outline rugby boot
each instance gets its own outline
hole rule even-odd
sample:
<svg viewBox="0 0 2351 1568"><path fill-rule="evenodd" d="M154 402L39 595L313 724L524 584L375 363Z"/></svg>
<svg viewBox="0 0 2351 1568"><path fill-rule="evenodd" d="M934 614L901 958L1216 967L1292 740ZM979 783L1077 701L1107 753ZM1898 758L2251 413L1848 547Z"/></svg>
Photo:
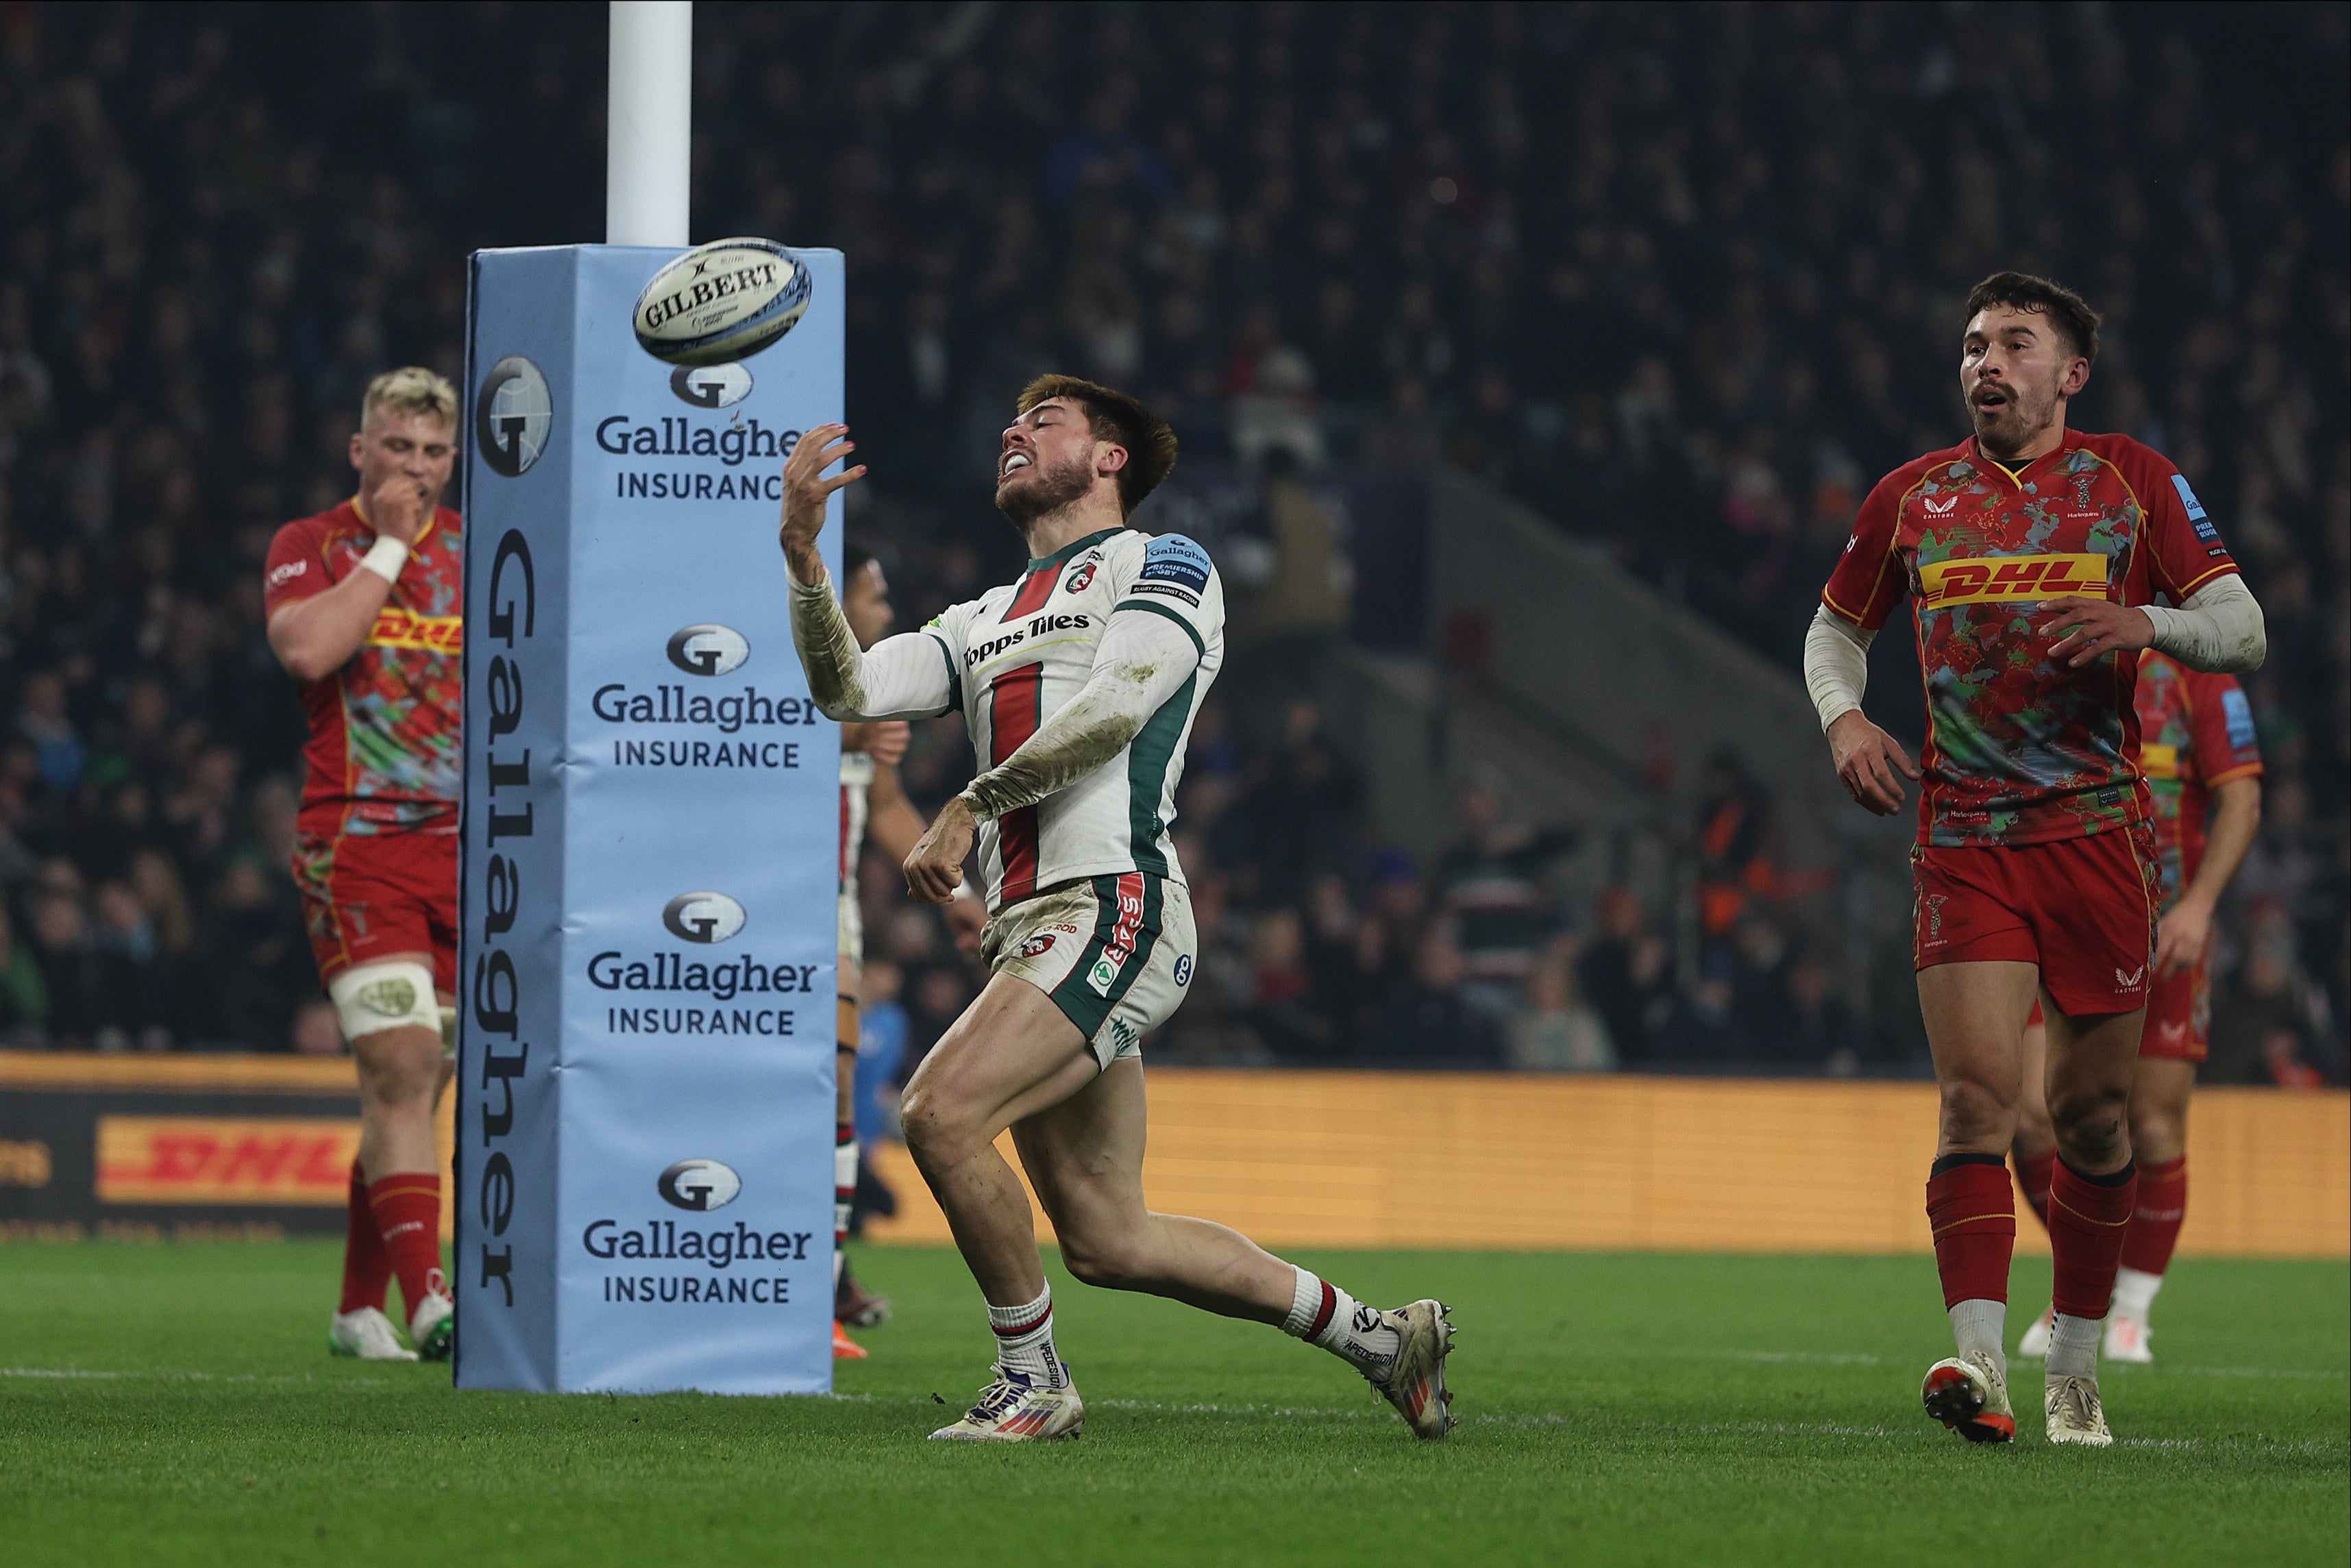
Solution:
<svg viewBox="0 0 2351 1568"><path fill-rule="evenodd" d="M870 1354L849 1336L841 1322L837 1319L833 1322L831 1345L833 1357L837 1360L866 1359Z"/></svg>
<svg viewBox="0 0 2351 1568"><path fill-rule="evenodd" d="M1453 1396L1446 1386L1446 1362L1451 1349L1454 1330L1447 1318L1448 1307L1435 1299L1424 1299L1384 1314L1400 1336L1395 1362L1384 1378L1372 1378L1373 1385L1404 1418L1417 1439L1441 1439L1455 1422L1449 1409Z"/></svg>
<svg viewBox="0 0 2351 1568"><path fill-rule="evenodd" d="M1973 1443L2009 1443L2014 1440L2016 1426L2004 1374L1988 1354L1980 1351L1967 1356L1947 1358L1932 1366L1926 1376L1920 1395L1927 1414Z"/></svg>
<svg viewBox="0 0 2351 1568"><path fill-rule="evenodd" d="M930 1434L931 1440L1011 1442L1079 1437L1083 1428L1083 1407L1071 1380L1053 1388L1035 1383L1026 1375L998 1365L991 1366L996 1377L982 1389L978 1401L959 1420Z"/></svg>
<svg viewBox="0 0 2351 1568"><path fill-rule="evenodd" d="M419 1359L417 1353L402 1345L392 1321L379 1308L364 1307L335 1314L330 1320L329 1344L331 1355L365 1360L412 1361Z"/></svg>
<svg viewBox="0 0 2351 1568"><path fill-rule="evenodd" d="M427 1295L412 1314L409 1325L410 1341L421 1359L428 1361L448 1360L454 1348L454 1300L449 1294L435 1292Z"/></svg>
<svg viewBox="0 0 2351 1568"><path fill-rule="evenodd" d="M2105 1418L2095 1375L2074 1375L2049 1376L2045 1381L2044 1403L2047 1436L2049 1442L2101 1448L2112 1445L2114 1438Z"/></svg>
<svg viewBox="0 0 2351 1568"><path fill-rule="evenodd" d="M2154 1359L2151 1351L2151 1330L2146 1320L2111 1312L2104 1329L2101 1356L2103 1360L2136 1364L2151 1364Z"/></svg>
<svg viewBox="0 0 2351 1568"><path fill-rule="evenodd" d="M2026 1359L2045 1359L2053 1332L2054 1305L2045 1310L2025 1331L2019 1342L2016 1352L2017 1357Z"/></svg>

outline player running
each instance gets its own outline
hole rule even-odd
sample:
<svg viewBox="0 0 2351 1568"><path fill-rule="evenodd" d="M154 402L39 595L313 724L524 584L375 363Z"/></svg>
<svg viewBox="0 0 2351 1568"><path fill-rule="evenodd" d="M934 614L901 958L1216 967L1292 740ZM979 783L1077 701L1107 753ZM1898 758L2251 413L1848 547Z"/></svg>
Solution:
<svg viewBox="0 0 2351 1568"><path fill-rule="evenodd" d="M2128 1111L2130 1141L2140 1170L2135 1205L2126 1226L2102 1353L2109 1360L2151 1363L2149 1317L2184 1220L2188 1192L2185 1124L2197 1066L2209 1054L2209 944L2217 904L2245 857L2260 823L2262 766L2251 705L2233 676L2193 670L2158 651L2140 657L2136 700L2140 736L2139 765L2150 794L2162 896L2152 982ZM2047 1194L2057 1154L2036 1071L2045 1046L2038 1013L2026 1031L2022 1093L2014 1156L2021 1187L2046 1225ZM2046 1355L2054 1309L2028 1328L2017 1349L2022 1357Z"/></svg>
<svg viewBox="0 0 2351 1568"><path fill-rule="evenodd" d="M2005 1161L2019 1115L2021 1037L2036 996L2049 1019L2045 1089L2058 1155L2050 1197L2055 1313L2043 1394L2049 1439L2102 1447L2112 1440L2098 1397L2095 1357L2138 1179L2126 1118L2148 995L2157 888L2148 794L2137 769L2136 652L2152 646L2195 670L2251 670L2266 652L2262 614L2187 483L2163 457L2127 437L2069 431L2065 411L2091 375L2100 317L2076 294L2045 279L2002 272L1978 285L1969 298L1959 378L1974 435L1897 469L1870 493L1806 641L1805 672L1842 780L1856 802L1883 815L1901 808L1904 776L1922 781L1914 919L1918 993L1942 1096L1938 1149L1928 1186L1928 1212L1958 1355L1930 1368L1922 1393L1928 1413L1975 1442L2013 1439L2002 1335L2015 1209ZM1928 697L1928 740L1918 764L1861 711L1868 644L1904 592L1911 595Z"/></svg>
<svg viewBox="0 0 2351 1568"><path fill-rule="evenodd" d="M444 1359L451 1352L453 1301L440 1263L440 1167L433 1114L454 1054L462 639L460 515L436 504L453 469L457 394L432 370L408 367L371 381L349 454L360 476L358 493L330 511L284 525L275 537L265 566L267 639L281 665L299 681L310 731L293 867L319 970L357 1062L363 1132L350 1177L344 1280L329 1341L333 1353L370 1359ZM408 1349L382 1311L391 1273L398 1275L408 1311Z"/></svg>
<svg viewBox="0 0 2351 1568"><path fill-rule="evenodd" d="M844 723L841 730L837 1035L837 1096L833 1351L836 1358L862 1359L868 1354L846 1334L846 1326L874 1326L887 1320L892 1307L887 1298L865 1291L848 1265L845 1247L857 1184L858 1157L854 1119L854 1082L862 1018L862 923L858 872L864 840L869 835L884 854L902 863L925 831L923 821L904 794L897 774L911 735L904 721ZM842 610L861 649L871 648L886 634L894 617L882 565L868 552L852 544L844 548ZM983 913L967 889L946 908L960 940L975 946Z"/></svg>
<svg viewBox="0 0 2351 1568"><path fill-rule="evenodd" d="M1089 1283L1165 1295L1220 1314L1275 1324L1343 1357L1388 1398L1419 1438L1440 1438L1450 1424L1443 1372L1452 1329L1437 1300L1380 1312L1219 1224L1148 1211L1140 1182L1147 1116L1138 1042L1175 1012L1197 961L1186 884L1168 835L1186 734L1224 656L1221 587L1208 556L1190 540L1134 531L1126 519L1175 463L1174 432L1134 398L1075 378L1050 375L1029 385L1001 441L996 504L1025 537L1031 559L1021 579L951 608L926 627L862 651L831 590L815 545L830 494L864 475L862 464L827 480L823 470L853 450L844 426L811 430L788 459L781 541L789 567L794 637L819 706L841 721L928 717L960 708L985 771L943 809L904 863L910 891L927 903L953 898L976 839L991 912L982 947L994 976L907 1084L902 1116L910 1149L982 1291L997 1345L996 1375L967 1414L934 1438L1013 1441L1075 1435L1083 1406L1054 1344L1051 1306L1026 1194L994 1143L1007 1127L1074 1275Z"/></svg>

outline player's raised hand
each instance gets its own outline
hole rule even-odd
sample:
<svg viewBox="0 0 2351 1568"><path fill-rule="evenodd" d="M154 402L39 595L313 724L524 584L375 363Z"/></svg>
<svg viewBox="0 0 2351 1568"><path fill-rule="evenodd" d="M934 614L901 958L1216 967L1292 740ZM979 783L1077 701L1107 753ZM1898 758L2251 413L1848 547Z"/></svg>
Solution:
<svg viewBox="0 0 2351 1568"><path fill-rule="evenodd" d="M434 514L435 497L423 482L411 474L395 471L385 475L375 490L365 497L366 520L380 536L388 536L413 546Z"/></svg>
<svg viewBox="0 0 2351 1568"><path fill-rule="evenodd" d="M1907 797L1899 778L1919 779L1919 770L1897 741L1855 709L1837 718L1827 732L1837 774L1854 800L1876 815L1888 815L1899 810Z"/></svg>
<svg viewBox="0 0 2351 1568"><path fill-rule="evenodd" d="M2097 598L2069 597L2053 601L2051 607L2056 613L2041 627L2045 634L2067 633L2050 650L2051 660L2076 669L2106 652L2146 649L2152 644L2153 621L2143 610Z"/></svg>
<svg viewBox="0 0 2351 1568"><path fill-rule="evenodd" d="M784 493L779 540L796 579L808 585L822 580L823 569L816 546L830 495L862 478L867 471L862 463L826 479L822 471L855 450L845 425L823 424L806 431L795 445L783 469Z"/></svg>
<svg viewBox="0 0 2351 1568"><path fill-rule="evenodd" d="M952 899L964 877L964 865L976 836L976 823L965 801L959 796L949 799L903 864L909 892L918 901L942 905Z"/></svg>

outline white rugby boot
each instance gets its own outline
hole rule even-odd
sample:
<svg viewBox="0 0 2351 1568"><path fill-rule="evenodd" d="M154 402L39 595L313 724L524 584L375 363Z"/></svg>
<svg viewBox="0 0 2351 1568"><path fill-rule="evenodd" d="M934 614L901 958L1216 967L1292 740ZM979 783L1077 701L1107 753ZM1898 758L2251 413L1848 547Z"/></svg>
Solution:
<svg viewBox="0 0 2351 1568"><path fill-rule="evenodd" d="M402 1345L392 1323L379 1308L362 1307L349 1313L339 1313L330 1319L329 1344L331 1355L383 1361L416 1361L418 1354Z"/></svg>
<svg viewBox="0 0 2351 1568"><path fill-rule="evenodd" d="M1947 1358L1929 1367L1920 1392L1926 1413L1972 1443L2009 1443L2014 1440L2016 1425L2003 1371L1987 1352L1979 1351L1969 1355Z"/></svg>
<svg viewBox="0 0 2351 1568"><path fill-rule="evenodd" d="M2016 1355L2020 1359L2046 1359L2053 1331L2054 1308L2053 1304L2025 1330L2017 1346Z"/></svg>
<svg viewBox="0 0 2351 1568"><path fill-rule="evenodd" d="M2103 1448L2115 1441L2105 1418L2095 1375L2050 1375L2045 1381L2044 1403L2047 1438L2052 1444L2070 1444Z"/></svg>
<svg viewBox="0 0 2351 1568"><path fill-rule="evenodd" d="M2151 1364L2154 1359L2151 1351L2151 1329L2146 1320L2110 1312L2104 1332L2101 1355L2103 1360L2137 1364Z"/></svg>
<svg viewBox="0 0 2351 1568"><path fill-rule="evenodd" d="M450 1295L437 1291L427 1294L412 1314L409 1325L410 1340L421 1360L446 1361L452 1354L454 1336L454 1301Z"/></svg>
<svg viewBox="0 0 2351 1568"><path fill-rule="evenodd" d="M1072 1380L1054 1388L1033 1382L1027 1375L998 1365L992 1366L996 1377L982 1389L978 1401L960 1419L930 1434L931 1440L1012 1442L1077 1437L1082 1432L1084 1411Z"/></svg>
<svg viewBox="0 0 2351 1568"><path fill-rule="evenodd" d="M1453 1394L1446 1387L1446 1362L1452 1347L1453 1329L1444 1303L1425 1298L1383 1314L1400 1335L1396 1356L1385 1378L1372 1378L1373 1385L1404 1418L1417 1439L1441 1439L1455 1423L1449 1410Z"/></svg>

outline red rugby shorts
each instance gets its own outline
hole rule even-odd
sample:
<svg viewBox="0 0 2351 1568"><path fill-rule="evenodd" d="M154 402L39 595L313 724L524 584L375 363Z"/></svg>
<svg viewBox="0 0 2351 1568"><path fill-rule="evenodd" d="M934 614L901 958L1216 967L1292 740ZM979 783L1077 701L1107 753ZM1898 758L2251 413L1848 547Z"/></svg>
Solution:
<svg viewBox="0 0 2351 1568"><path fill-rule="evenodd" d="M2158 973L2153 977L2140 1048L2140 1056L2202 1063L2209 1054L2210 1000L2208 961L2200 957L2192 967L2170 974Z"/></svg>
<svg viewBox="0 0 2351 1568"><path fill-rule="evenodd" d="M1920 846L1914 849L1914 956L1917 968L1967 961L2021 961L2038 965L2043 986L2070 1017L2129 1012L2148 1004L2157 894L2151 841L2143 827L2043 844L2009 846Z"/></svg>
<svg viewBox="0 0 2351 1568"><path fill-rule="evenodd" d="M457 835L409 833L298 837L292 865L322 985L350 967L402 952L431 952L436 988L453 993L456 991L457 890Z"/></svg>

